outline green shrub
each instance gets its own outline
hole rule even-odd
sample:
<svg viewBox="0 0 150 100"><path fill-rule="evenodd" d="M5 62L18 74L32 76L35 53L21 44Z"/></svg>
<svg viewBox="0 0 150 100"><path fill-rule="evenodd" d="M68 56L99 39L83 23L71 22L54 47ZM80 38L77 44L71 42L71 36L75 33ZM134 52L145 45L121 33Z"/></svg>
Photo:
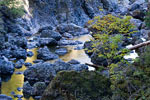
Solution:
<svg viewBox="0 0 150 100"><path fill-rule="evenodd" d="M107 15L101 18L98 16L96 16L93 20L89 20L88 23L91 27L90 29L96 31L96 35L98 33L113 34L130 34L135 32L131 30L136 27L134 25L130 23L130 19L133 17L129 16L126 16L121 18L114 16L110 14L108 15Z"/></svg>
<svg viewBox="0 0 150 100"><path fill-rule="evenodd" d="M147 27L150 28L150 11L146 12L145 22Z"/></svg>
<svg viewBox="0 0 150 100"><path fill-rule="evenodd" d="M0 7L4 6L8 7L7 12L10 16L16 18L20 17L24 15L24 8L22 4L21 5L22 1L12 0L3 0L1 1L0 2Z"/></svg>
<svg viewBox="0 0 150 100"><path fill-rule="evenodd" d="M108 15L101 18L97 16L94 20L90 20L87 24L91 25L91 31L92 29L94 39L92 40L94 41L92 46L93 48L94 49L88 51L91 52L96 52L98 53L98 57L102 57L106 59L108 63L107 70L109 70L109 77L111 81L111 89L113 93L112 100L148 100L150 93L148 92L150 88L148 84L150 81L149 76L150 78L150 68L148 67L150 63L149 62L150 56L146 53L150 52L150 50L144 53L142 58L142 55L136 63L132 64L128 62L124 59L124 57L129 51L130 50L123 48L119 48L123 41L122 40L122 39L127 36L125 34L129 35L130 34L134 33L136 31L131 31L134 27L135 26L130 23L130 17L120 18L110 15ZM115 64L113 61L114 59L119 59ZM98 71L105 70L103 69L102 69ZM145 99L142 98L147 98Z"/></svg>

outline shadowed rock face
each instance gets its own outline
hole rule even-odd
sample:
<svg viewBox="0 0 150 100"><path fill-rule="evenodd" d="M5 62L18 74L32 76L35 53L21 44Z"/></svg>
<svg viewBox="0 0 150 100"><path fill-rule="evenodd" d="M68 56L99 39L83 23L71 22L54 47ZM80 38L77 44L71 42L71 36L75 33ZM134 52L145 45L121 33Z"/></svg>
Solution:
<svg viewBox="0 0 150 100"><path fill-rule="evenodd" d="M93 16L97 13L99 13L99 7L103 7L102 6L101 0L29 0L29 5L31 10L32 8L33 18L33 23L36 22L41 25L49 24L54 25L66 22L67 23L73 23L79 25L83 25L89 18L93 18Z"/></svg>

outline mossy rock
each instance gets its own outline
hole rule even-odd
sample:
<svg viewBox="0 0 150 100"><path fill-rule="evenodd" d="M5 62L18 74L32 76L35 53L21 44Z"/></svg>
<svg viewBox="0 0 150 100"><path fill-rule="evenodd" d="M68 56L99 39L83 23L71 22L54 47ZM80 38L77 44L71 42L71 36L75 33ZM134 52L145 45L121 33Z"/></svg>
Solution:
<svg viewBox="0 0 150 100"><path fill-rule="evenodd" d="M96 72L92 71L91 72L87 71L80 72L70 71L62 71L57 74L57 75L51 82L45 91L41 99L42 100L103 100L103 98L109 98L110 95L111 97L112 92L111 94L110 84L111 84L109 79L104 76L103 76Z"/></svg>

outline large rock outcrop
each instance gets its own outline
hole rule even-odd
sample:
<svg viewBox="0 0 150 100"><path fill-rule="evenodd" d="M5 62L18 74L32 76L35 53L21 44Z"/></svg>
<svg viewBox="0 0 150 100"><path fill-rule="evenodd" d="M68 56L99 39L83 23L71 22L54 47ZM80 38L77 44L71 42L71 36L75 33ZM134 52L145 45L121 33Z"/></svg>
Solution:
<svg viewBox="0 0 150 100"><path fill-rule="evenodd" d="M66 63L61 60L59 60L57 61L53 64L47 63L49 62L35 64L27 69L24 73L25 79L23 79L27 82L24 83L23 90L24 96L28 97L29 96L39 96L40 94L40 97L47 86L55 76L56 76L57 72L64 70L71 70L78 71L78 72L83 70L87 70L88 68L89 67L83 64L74 64Z"/></svg>
<svg viewBox="0 0 150 100"><path fill-rule="evenodd" d="M50 25L55 26L59 24L66 23L73 23L77 25L82 26L90 19L99 14L106 14L108 10L109 11L117 10L119 6L117 5L118 1L119 0L23 0L26 12L26 15L20 20L18 20L18 24L25 30L29 31L36 32L41 28L45 26L49 26ZM102 11L98 10L100 9L105 9ZM119 9L120 9L125 7L121 7Z"/></svg>
<svg viewBox="0 0 150 100"><path fill-rule="evenodd" d="M80 72L70 71L61 71L63 72L59 72L55 78L54 78L45 91L41 99L42 100L108 100L108 97L111 96L110 87L110 80L96 72L91 72L85 71L78 73Z"/></svg>

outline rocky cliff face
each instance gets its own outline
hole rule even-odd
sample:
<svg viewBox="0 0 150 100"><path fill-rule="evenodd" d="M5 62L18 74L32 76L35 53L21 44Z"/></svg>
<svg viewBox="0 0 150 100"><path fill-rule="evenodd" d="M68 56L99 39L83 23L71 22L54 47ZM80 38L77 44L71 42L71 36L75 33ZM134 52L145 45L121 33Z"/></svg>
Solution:
<svg viewBox="0 0 150 100"><path fill-rule="evenodd" d="M33 32L33 29L37 30L42 27L45 26L49 25L54 26L61 23L73 23L82 26L84 25L86 21L101 13L108 13L105 11L111 11L115 9L115 5L116 6L118 1L116 0L28 0L24 0L26 10L27 14L25 15L23 20L19 22L22 27L24 27L24 25L28 25L28 27L30 27L28 31L32 30ZM99 11L99 9L104 9L104 11ZM26 23L28 24L23 24Z"/></svg>
<svg viewBox="0 0 150 100"><path fill-rule="evenodd" d="M61 23L73 23L77 25L83 26L87 20L91 19L92 18L97 15L101 14L106 14L112 12L116 12L118 13L123 12L121 13L127 12L129 4L130 2L131 4L134 0L23 0L26 14L23 17L23 18L15 20L13 24L14 26L14 23L17 23L17 27L23 32L25 33L26 32L35 33L41 28L45 26L55 26ZM142 3L145 1L143 0L137 0L135 1L138 3ZM100 9L103 9L103 11L98 10ZM13 28L11 29L15 29L17 28ZM1 21L0 23L1 25Z"/></svg>
<svg viewBox="0 0 150 100"><path fill-rule="evenodd" d="M99 10L100 6L101 7L103 8L103 4L102 4L101 0L30 0L29 2L26 0L25 0L26 4L25 5L26 10L28 13L29 14L24 17L24 23L29 23L27 24L32 26L32 28L37 28L37 29L42 27L45 26L49 25L54 26L61 23L73 23L81 26L88 20L97 14L100 13Z"/></svg>

